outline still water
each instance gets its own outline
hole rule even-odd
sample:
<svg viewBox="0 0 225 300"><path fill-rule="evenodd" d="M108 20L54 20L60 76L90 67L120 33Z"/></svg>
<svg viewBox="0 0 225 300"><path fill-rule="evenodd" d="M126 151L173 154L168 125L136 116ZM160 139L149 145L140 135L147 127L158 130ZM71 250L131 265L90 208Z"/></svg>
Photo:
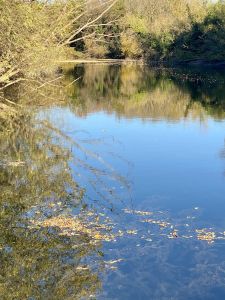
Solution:
<svg viewBox="0 0 225 300"><path fill-rule="evenodd" d="M150 69L144 66L129 64L88 64L65 67L66 101L44 106L38 109L31 125L1 140L0 152L2 157L0 168L1 198L0 243L1 254L0 289L1 299L199 299L225 299L225 72L221 70L175 69Z"/></svg>

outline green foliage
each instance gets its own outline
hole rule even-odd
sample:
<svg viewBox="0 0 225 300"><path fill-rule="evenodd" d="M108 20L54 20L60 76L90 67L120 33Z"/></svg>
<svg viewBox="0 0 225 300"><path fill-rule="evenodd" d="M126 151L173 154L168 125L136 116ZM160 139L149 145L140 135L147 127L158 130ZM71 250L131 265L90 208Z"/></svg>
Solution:
<svg viewBox="0 0 225 300"><path fill-rule="evenodd" d="M133 14L135 17L129 18L130 22L130 26L135 33L137 39L141 45L142 52L143 56L149 60L174 60L179 61L196 59L209 61L216 60L224 60L225 54L225 5L223 1L213 4L208 4L203 1L196 0L188 3L186 0L178 1L174 0L169 3L162 0L157 3L153 1L151 4L145 1L139 7L139 11L133 8ZM132 7L131 2L134 6L135 0L129 2L129 8L132 12ZM141 26L144 18L146 26ZM136 17L141 22L139 23L134 21Z"/></svg>
<svg viewBox="0 0 225 300"><path fill-rule="evenodd" d="M135 35L131 30L127 30L127 31L121 34L121 48L123 53L125 57L134 58L140 58L142 55L142 50L138 41Z"/></svg>
<svg viewBox="0 0 225 300"><path fill-rule="evenodd" d="M134 32L143 34L147 34L149 31L147 21L145 18L139 17L136 16L132 14L128 14L125 19L125 21L128 27L130 27Z"/></svg>
<svg viewBox="0 0 225 300"><path fill-rule="evenodd" d="M86 52L88 56L118 58L144 58L149 61L156 60L172 60L178 61L198 59L199 60L224 60L225 38L225 5L223 1L215 3L199 0L173 0L169 1L165 0L154 0L150 1L146 0L141 1L133 0L124 0L118 2L107 15L102 18L101 23L107 24L108 20L117 20L116 24L98 28L102 35L101 42L97 42L89 48L87 40L86 45Z"/></svg>
<svg viewBox="0 0 225 300"><path fill-rule="evenodd" d="M202 22L194 22L189 30L184 32L177 36L171 48L172 56L174 59L183 60L193 60L193 59L210 61L217 60L224 60L225 54L225 4L219 3L210 8L208 13Z"/></svg>

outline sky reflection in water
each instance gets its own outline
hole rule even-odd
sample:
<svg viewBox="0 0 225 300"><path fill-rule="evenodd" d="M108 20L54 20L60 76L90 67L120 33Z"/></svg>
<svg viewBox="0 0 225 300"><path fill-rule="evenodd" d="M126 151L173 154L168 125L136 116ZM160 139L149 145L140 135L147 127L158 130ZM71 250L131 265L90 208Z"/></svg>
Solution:
<svg viewBox="0 0 225 300"><path fill-rule="evenodd" d="M65 230L63 220L60 225L70 249L63 249L60 232L51 249L61 249L57 254L68 270L68 277L78 258L83 272L88 272L86 294L81 293L85 287L85 275L78 285L80 289L73 291L73 299L91 298L110 299L225 299L225 233L224 209L225 205L225 162L224 158L225 118L225 75L222 71L210 70L156 70L137 65L82 65L66 69L68 82L81 77L68 91L68 105L43 109L39 114L38 119L46 119L67 138L55 137L54 143L63 145L68 151L68 166L62 168L61 178L71 190L69 173L82 189L82 208L94 214L96 230L103 223L111 226L110 233L111 237L107 242L98 231L93 232L95 242L83 247L88 240L73 241L76 236L76 229ZM78 213L78 206L72 202L73 195L69 200L59 194L55 213L57 217L69 213L69 218ZM53 289L45 282L37 295L27 292L27 296L46 297L47 293L58 299L64 294ZM77 283L77 274L72 282L64 278L67 287ZM71 252L71 245L80 245L78 253ZM59 278L52 276L53 286L58 284ZM28 218L37 214L29 208ZM66 219L70 226L75 226L71 219ZM61 170L58 160L56 170ZM55 217L51 210L48 217ZM86 265L90 266L90 271L85 270ZM44 221L37 216L37 222ZM50 259L50 270L53 263ZM59 207L63 201L61 212ZM37 181L36 186L42 183Z"/></svg>

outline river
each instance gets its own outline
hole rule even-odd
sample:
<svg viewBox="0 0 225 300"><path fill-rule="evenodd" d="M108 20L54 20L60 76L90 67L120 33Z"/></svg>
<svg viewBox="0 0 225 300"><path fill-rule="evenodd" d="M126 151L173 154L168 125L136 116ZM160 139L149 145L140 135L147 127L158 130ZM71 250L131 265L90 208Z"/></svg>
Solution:
<svg viewBox="0 0 225 300"><path fill-rule="evenodd" d="M0 274L0 299L130 299L166 299L221 300L225 298L225 81L225 71L217 69L182 68L160 69L132 63L123 64L111 63L70 65L65 67L66 93L62 96L67 100L37 107L29 125L1 139L0 183L1 187L0 206L1 219L0 252L1 269ZM61 94L54 91L54 98Z"/></svg>

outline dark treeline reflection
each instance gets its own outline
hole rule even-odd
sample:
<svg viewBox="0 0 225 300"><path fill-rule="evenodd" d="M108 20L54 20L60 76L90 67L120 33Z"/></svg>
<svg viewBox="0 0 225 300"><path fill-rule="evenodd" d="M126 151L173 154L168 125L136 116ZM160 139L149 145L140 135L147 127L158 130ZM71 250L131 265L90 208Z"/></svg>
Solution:
<svg viewBox="0 0 225 300"><path fill-rule="evenodd" d="M216 119L223 119L225 116L225 96L224 71L210 69L200 70L193 68L188 70L184 69L150 69L144 66L131 64L117 65L89 65L76 66L67 72L68 78L80 78L74 85L74 91L70 91L76 113L82 116L91 112L95 112L103 110L110 113L115 112L120 117L132 118L133 117L160 119L165 119L171 121L176 121L188 117L200 119L204 119L204 115L209 115Z"/></svg>
<svg viewBox="0 0 225 300"><path fill-rule="evenodd" d="M36 220L43 220L64 215L71 209L77 207L83 198L83 190L78 187L71 174L69 163L71 152L61 143L57 142L57 134L53 136L52 132L44 125L33 126L33 124L27 124L20 127L12 133L5 132L4 136L0 136L0 151L1 155L0 170L0 185L1 189L0 198L0 295L0 299L80 299L95 293L100 286L100 281L97 270L99 265L94 272L87 264L83 267L83 260L96 255L101 244L90 243L90 237L86 234L79 234L72 236L60 234L58 226L37 226Z"/></svg>

